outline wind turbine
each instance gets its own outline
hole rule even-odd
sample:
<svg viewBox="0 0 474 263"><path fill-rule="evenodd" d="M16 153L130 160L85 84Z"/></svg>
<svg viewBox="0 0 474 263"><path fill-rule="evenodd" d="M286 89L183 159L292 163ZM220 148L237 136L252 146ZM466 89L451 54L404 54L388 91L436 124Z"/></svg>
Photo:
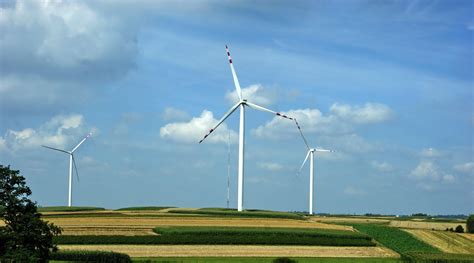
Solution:
<svg viewBox="0 0 474 263"><path fill-rule="evenodd" d="M314 148L310 148L308 143L305 137L302 132L301 128L296 119L295 118L295 122L297 126L303 140L307 148L307 153L305 158L299 170L299 174L300 173L309 157L310 157L310 181L309 186L310 184L309 195L309 214L313 216L313 202L314 180L314 156L315 152L334 152L334 151L321 148L318 147Z"/></svg>
<svg viewBox="0 0 474 263"><path fill-rule="evenodd" d="M244 172L244 153L245 119L245 108L246 106L262 111L270 113L288 119L292 120L294 119L283 114L270 110L266 108L250 102L245 98L242 97L241 89L233 64L232 58L231 58L228 46L226 44L226 50L235 87L239 98L239 102L232 106L228 111L218 122L203 138L199 143L201 143L221 124L238 108L240 108L240 118L239 141L239 147L238 170L238 203L237 207L238 211L243 211L243 194Z"/></svg>
<svg viewBox="0 0 474 263"><path fill-rule="evenodd" d="M73 165L75 170L78 181L79 179L76 163L74 157L74 153L82 143L92 135L91 131L87 136L82 139L71 151L68 151L51 147L43 145L41 146L52 150L53 150L65 153L69 155L69 180L68 201L68 207L71 207L72 199L72 175L73 169L72 171Z"/></svg>

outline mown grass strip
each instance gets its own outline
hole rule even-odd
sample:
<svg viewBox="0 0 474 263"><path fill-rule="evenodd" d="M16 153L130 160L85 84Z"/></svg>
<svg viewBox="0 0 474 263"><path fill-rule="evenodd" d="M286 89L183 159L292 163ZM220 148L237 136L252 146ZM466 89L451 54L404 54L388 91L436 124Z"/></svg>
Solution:
<svg viewBox="0 0 474 263"><path fill-rule="evenodd" d="M175 209L177 210L172 210L167 213L184 214L209 215L217 216L234 217L243 217L266 218L271 218L290 219L303 220L307 218L302 215L293 213L285 212L258 211L245 211L239 212L235 210L208 209L191 210L183 210Z"/></svg>
<svg viewBox="0 0 474 263"><path fill-rule="evenodd" d="M70 207L66 206L50 206L48 207L38 207L38 212L67 212L86 211L101 211L105 210L105 208L97 207L84 207L74 206Z"/></svg>
<svg viewBox="0 0 474 263"><path fill-rule="evenodd" d="M153 230L160 235L154 236L64 236L55 237L56 244L143 244L208 245L308 245L331 246L375 246L375 244L369 236L355 232L332 230L284 228L246 228L240 227L236 228L228 227L160 227Z"/></svg>
<svg viewBox="0 0 474 263"><path fill-rule="evenodd" d="M369 224L349 224L359 231L368 235L372 237L383 245L401 254L412 252L422 252L437 253L441 253L441 251L434 247L414 237L410 234L400 229L383 225Z"/></svg>
<svg viewBox="0 0 474 263"><path fill-rule="evenodd" d="M143 207L127 207L116 209L116 211L158 211L170 208L175 208L171 206L145 206Z"/></svg>

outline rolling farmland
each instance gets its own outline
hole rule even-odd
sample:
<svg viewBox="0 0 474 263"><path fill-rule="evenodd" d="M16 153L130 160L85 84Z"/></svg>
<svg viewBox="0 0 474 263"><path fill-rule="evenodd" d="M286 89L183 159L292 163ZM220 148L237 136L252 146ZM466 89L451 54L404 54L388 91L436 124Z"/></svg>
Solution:
<svg viewBox="0 0 474 263"><path fill-rule="evenodd" d="M418 229L410 229L406 231L417 238L435 247L444 252L449 253L470 254L474 254L474 240L472 240L473 234L462 234L443 231L422 230ZM465 238L470 236L472 239Z"/></svg>

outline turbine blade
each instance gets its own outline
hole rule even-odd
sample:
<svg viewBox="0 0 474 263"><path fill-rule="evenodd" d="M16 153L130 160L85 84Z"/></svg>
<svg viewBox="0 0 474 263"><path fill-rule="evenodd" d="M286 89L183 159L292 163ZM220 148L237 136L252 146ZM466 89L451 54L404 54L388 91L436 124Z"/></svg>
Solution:
<svg viewBox="0 0 474 263"><path fill-rule="evenodd" d="M42 147L58 151L65 153L70 154L70 152L67 152L67 151L55 148L43 145L41 145Z"/></svg>
<svg viewBox="0 0 474 263"><path fill-rule="evenodd" d="M303 140L308 150L310 149L309 145L305 137L299 124L296 119L296 118L294 119L298 129Z"/></svg>
<svg viewBox="0 0 474 263"><path fill-rule="evenodd" d="M87 139L92 135L92 132L91 132L85 137L75 146L71 152L72 153Z"/></svg>
<svg viewBox="0 0 474 263"><path fill-rule="evenodd" d="M311 151L308 151L306 156L300 168L298 173L301 173L301 171L305 164L308 159L310 152Z"/></svg>
<svg viewBox="0 0 474 263"><path fill-rule="evenodd" d="M233 63L228 46L226 44L226 50L228 57L229 62L235 86L239 99L242 100L242 94L240 85L234 68Z"/></svg>
<svg viewBox="0 0 474 263"><path fill-rule="evenodd" d="M73 165L75 169L76 175L78 181L79 183L79 178L78 171L75 160L74 156L71 152L72 159L73 161Z"/></svg>
<svg viewBox="0 0 474 263"><path fill-rule="evenodd" d="M209 130L209 132L198 142L200 143L204 141L213 131L217 129L217 127L229 117L240 105L242 103L240 102L236 104L219 120L219 121L213 128Z"/></svg>
<svg viewBox="0 0 474 263"><path fill-rule="evenodd" d="M335 151L331 150L320 148L316 148L315 151L318 152L333 152Z"/></svg>
<svg viewBox="0 0 474 263"><path fill-rule="evenodd" d="M271 113L280 117L292 120L294 120L294 118L288 116L278 112L273 111L264 107L260 106L250 102L245 102L246 104L255 109L258 110Z"/></svg>

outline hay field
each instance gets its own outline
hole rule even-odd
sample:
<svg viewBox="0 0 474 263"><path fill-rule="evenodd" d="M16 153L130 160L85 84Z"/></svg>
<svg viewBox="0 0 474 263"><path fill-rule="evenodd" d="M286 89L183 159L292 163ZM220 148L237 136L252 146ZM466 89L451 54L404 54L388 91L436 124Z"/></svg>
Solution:
<svg viewBox="0 0 474 263"><path fill-rule="evenodd" d="M385 218L368 218L348 217L330 217L314 216L309 219L311 221L325 223L389 223L391 219Z"/></svg>
<svg viewBox="0 0 474 263"><path fill-rule="evenodd" d="M408 229L404 230L410 233L419 239L439 249L444 252L449 253L474 254L474 241L472 238L473 234L461 234L443 231L422 230L418 229ZM471 239L464 237L466 236L471 236Z"/></svg>
<svg viewBox="0 0 474 263"><path fill-rule="evenodd" d="M464 229L466 225L465 222L461 222L457 223L453 222L433 222L411 221L406 221L392 220L394 221L390 221L389 225L395 227L410 229L420 229L433 230L431 229L437 230L441 230L443 231L447 229L445 228L456 228L456 226L461 225L462 225Z"/></svg>
<svg viewBox="0 0 474 263"><path fill-rule="evenodd" d="M112 235L116 234L121 235L144 235L151 234L152 228L163 226L218 226L241 227L270 227L293 228L314 228L353 231L352 227L328 224L306 220L279 219L267 218L229 218L207 217L135 217L131 216L109 217L62 217L49 217L44 219L63 228L63 234L68 235Z"/></svg>
<svg viewBox="0 0 474 263"><path fill-rule="evenodd" d="M317 246L260 246L254 245L250 246L244 245L59 245L60 250L87 250L110 251L125 253L133 257L337 257L339 258L356 257L399 258L398 254L386 248L380 247L339 247Z"/></svg>

